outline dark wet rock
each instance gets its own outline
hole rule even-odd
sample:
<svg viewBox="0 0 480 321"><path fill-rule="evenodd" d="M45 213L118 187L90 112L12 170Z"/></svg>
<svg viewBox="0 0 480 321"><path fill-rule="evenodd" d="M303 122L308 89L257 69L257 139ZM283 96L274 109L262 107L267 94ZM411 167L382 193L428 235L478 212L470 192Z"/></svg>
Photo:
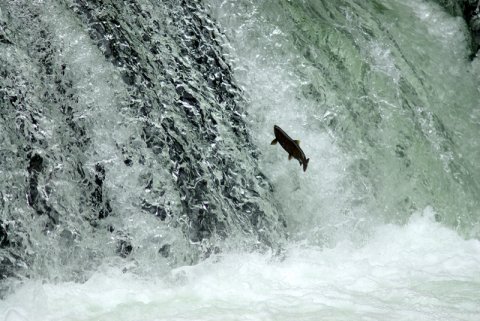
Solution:
<svg viewBox="0 0 480 321"><path fill-rule="evenodd" d="M462 9L462 14L464 18L468 25L471 36L471 41L472 51L471 58L474 58L478 51L480 47L480 1L476 0L465 0L461 3Z"/></svg>
<svg viewBox="0 0 480 321"><path fill-rule="evenodd" d="M465 18L469 20L467 20L472 36L473 48L472 58L477 54L480 47L480 12L479 7L476 7L475 10L470 10L465 14Z"/></svg>
<svg viewBox="0 0 480 321"><path fill-rule="evenodd" d="M8 241L8 235L6 225L1 219L0 221L0 248L4 248L4 247L8 246L9 242Z"/></svg>
<svg viewBox="0 0 480 321"><path fill-rule="evenodd" d="M48 196L50 189L48 185L45 185L43 189L44 193L40 193L39 188L39 177L44 169L44 160L38 153L34 153L29 156L29 163L27 169L29 176L29 180L27 198L28 203L35 211L39 215L46 215L49 217L49 221L47 221L45 226L45 230L52 230L56 224L58 224L59 217L59 213L52 207L44 196L44 195Z"/></svg>
<svg viewBox="0 0 480 321"><path fill-rule="evenodd" d="M27 170L29 173L29 183L28 200L29 206L33 206L37 203L38 193L37 186L38 188L38 176L41 172L43 167L43 159L39 154L35 154L30 157L29 164Z"/></svg>
<svg viewBox="0 0 480 321"><path fill-rule="evenodd" d="M164 257L167 258L169 256L171 248L171 245L170 244L166 244L162 246L159 250L159 254Z"/></svg>
<svg viewBox="0 0 480 321"><path fill-rule="evenodd" d="M132 253L133 249L133 247L129 240L122 239L118 241L117 250L118 255L124 258L125 258Z"/></svg>
<svg viewBox="0 0 480 321"><path fill-rule="evenodd" d="M79 174L79 179L85 190L90 191L88 198L84 193L81 198L90 209L89 214L90 214L87 218L92 226L97 226L97 219L104 219L112 213L110 202L103 188L103 184L106 176L105 169L102 164L97 163L95 165L93 174L86 173L80 163L76 168L77 174Z"/></svg>
<svg viewBox="0 0 480 321"><path fill-rule="evenodd" d="M104 200L103 183L105 179L105 170L102 164L96 164L95 169L95 188L92 194L92 203L96 204L95 208L98 208L98 219L102 219L108 216L112 211L109 200L107 199Z"/></svg>
<svg viewBox="0 0 480 321"><path fill-rule="evenodd" d="M146 200L143 200L142 203L142 209L153 215L154 215L160 219L162 221L166 219L167 215L167 211L166 211L164 206L156 205L148 203Z"/></svg>

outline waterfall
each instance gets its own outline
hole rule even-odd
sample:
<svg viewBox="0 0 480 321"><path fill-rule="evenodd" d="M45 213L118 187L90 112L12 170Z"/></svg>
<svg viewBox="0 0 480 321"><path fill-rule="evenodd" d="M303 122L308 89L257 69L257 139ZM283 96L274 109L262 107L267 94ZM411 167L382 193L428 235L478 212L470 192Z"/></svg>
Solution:
<svg viewBox="0 0 480 321"><path fill-rule="evenodd" d="M170 0L95 1L77 0L0 1L0 319L19 320L474 320L480 313L480 202L480 148L478 134L480 127L480 65L475 53L475 29L462 16L474 19L472 4L445 1L383 0L301 0ZM306 172L278 145L271 145L274 124L296 139L310 161Z"/></svg>
<svg viewBox="0 0 480 321"><path fill-rule="evenodd" d="M168 266L190 264L227 245L222 242L227 237L240 240L242 247L273 249L285 235L283 218L269 198L271 185L257 166L258 148L253 145L245 123L245 103L221 52L222 35L201 4L196 2L166 1L153 8L149 0L129 3L77 1L25 1L3 3L1 16L4 35L2 46L2 160L2 271L4 275L41 275L68 280L89 277L84 272L93 269L105 258L116 256L165 262Z"/></svg>

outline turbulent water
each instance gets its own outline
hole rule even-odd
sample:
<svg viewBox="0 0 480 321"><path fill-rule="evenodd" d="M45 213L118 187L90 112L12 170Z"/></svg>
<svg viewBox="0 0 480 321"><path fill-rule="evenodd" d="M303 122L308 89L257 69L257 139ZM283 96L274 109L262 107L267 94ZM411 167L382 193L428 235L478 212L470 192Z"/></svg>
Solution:
<svg viewBox="0 0 480 321"><path fill-rule="evenodd" d="M470 60L470 39L464 20L451 16L435 2L414 0L270 1L233 0L177 1L86 1L80 0L0 1L0 261L1 285L0 318L11 320L480 320L480 140L480 66L477 59ZM270 145L275 123L300 143L310 162L306 172L277 145Z"/></svg>

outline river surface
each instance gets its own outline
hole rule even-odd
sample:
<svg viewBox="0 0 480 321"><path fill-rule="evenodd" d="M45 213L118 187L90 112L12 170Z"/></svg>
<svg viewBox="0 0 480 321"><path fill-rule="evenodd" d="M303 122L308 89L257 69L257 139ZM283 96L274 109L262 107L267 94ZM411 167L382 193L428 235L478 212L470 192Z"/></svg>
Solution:
<svg viewBox="0 0 480 321"><path fill-rule="evenodd" d="M480 60L470 60L469 36L464 20L450 15L435 2L415 0L341 0L263 1L243 0L168 1L138 0L121 7L112 2L60 0L0 2L1 99L0 158L2 293L0 317L7 321L46 320L395 320L480 320ZM273 125L278 125L300 144L310 161L306 172L273 141Z"/></svg>

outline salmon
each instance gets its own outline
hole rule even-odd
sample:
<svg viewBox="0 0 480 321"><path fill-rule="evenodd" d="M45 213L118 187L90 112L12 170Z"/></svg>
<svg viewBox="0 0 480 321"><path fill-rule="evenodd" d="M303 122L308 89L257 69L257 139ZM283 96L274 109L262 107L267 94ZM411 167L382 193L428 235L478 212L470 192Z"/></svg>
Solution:
<svg viewBox="0 0 480 321"><path fill-rule="evenodd" d="M271 145L275 145L278 142L288 154L288 158L290 161L293 157L298 160L301 167L303 164L303 171L306 171L308 165L309 159L307 159L303 151L300 147L300 140L294 140L287 135L279 126L275 125L274 128L275 139L271 143Z"/></svg>

